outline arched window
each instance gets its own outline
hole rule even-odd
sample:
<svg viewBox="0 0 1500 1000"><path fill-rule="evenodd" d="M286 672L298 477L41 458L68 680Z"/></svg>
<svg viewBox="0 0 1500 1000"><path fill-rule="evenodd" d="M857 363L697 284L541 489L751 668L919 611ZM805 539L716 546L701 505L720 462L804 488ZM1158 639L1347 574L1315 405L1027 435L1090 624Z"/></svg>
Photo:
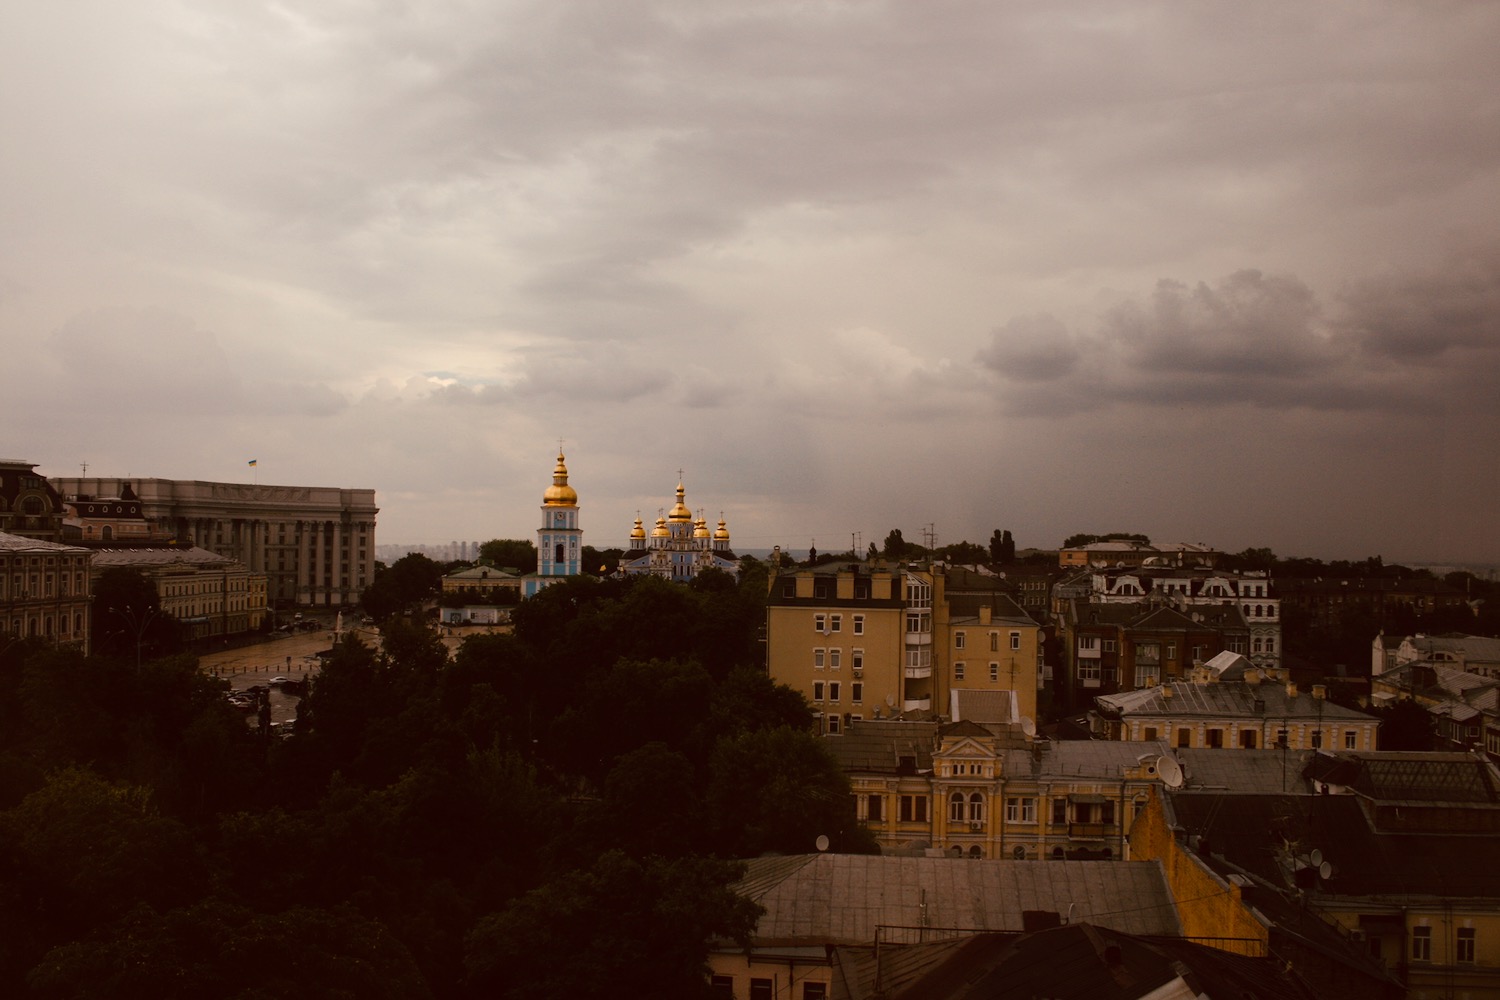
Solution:
<svg viewBox="0 0 1500 1000"><path fill-rule="evenodd" d="M1025 860L1026 856L1026 850L1024 846L1017 845L1013 848L1012 855L1015 860Z"/></svg>
<svg viewBox="0 0 1500 1000"><path fill-rule="evenodd" d="M959 792L954 792L950 797L949 804L950 802L949 818L951 822L962 822L964 819L964 796Z"/></svg>
<svg viewBox="0 0 1500 1000"><path fill-rule="evenodd" d="M969 820L972 822L982 822L984 819L984 799L982 795L976 792L971 794L969 801Z"/></svg>
<svg viewBox="0 0 1500 1000"><path fill-rule="evenodd" d="M972 859L978 859L982 857L982 853L981 848L977 845L972 845L969 850L969 857Z"/></svg>
<svg viewBox="0 0 1500 1000"><path fill-rule="evenodd" d="M1063 860L1065 857L1065 852L1063 847L1059 846L1052 849L1051 856L1053 860Z"/></svg>
<svg viewBox="0 0 1500 1000"><path fill-rule="evenodd" d="M565 550L563 543L558 543L555 547L555 551L554 562L561 563L565 562L565 558L564 554Z"/></svg>

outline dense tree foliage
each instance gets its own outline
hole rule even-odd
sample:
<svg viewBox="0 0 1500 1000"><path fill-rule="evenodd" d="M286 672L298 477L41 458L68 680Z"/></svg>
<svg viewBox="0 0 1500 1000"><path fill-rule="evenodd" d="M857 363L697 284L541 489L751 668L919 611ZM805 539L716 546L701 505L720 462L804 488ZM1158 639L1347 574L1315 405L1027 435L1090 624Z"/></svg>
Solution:
<svg viewBox="0 0 1500 1000"><path fill-rule="evenodd" d="M493 539L480 545L480 561L492 566L521 575L536 572L538 564L538 556L534 541L528 540L505 539Z"/></svg>
<svg viewBox="0 0 1500 1000"><path fill-rule="evenodd" d="M361 606L373 617L383 622L396 615L410 611L425 601L436 597L441 590L444 567L422 553L409 553L388 567L377 563L374 579L361 595Z"/></svg>
<svg viewBox="0 0 1500 1000"><path fill-rule="evenodd" d="M766 578L746 586L709 572L687 587L654 579L569 579L516 606L513 633L475 636L451 656L430 627L391 614L379 650L347 636L332 652L301 704L295 734L274 739L248 726L190 657L84 656L21 640L0 648L0 986L6 996L290 997L294 996L535 997L564 994L697 995L709 938L743 936L752 928L756 908L728 891L740 858L768 851L810 851L821 834L843 851L874 848L854 819L849 784L811 728L812 712L799 694L770 682L759 662ZM389 595L400 607L435 582L428 566L415 558L390 567Z"/></svg>

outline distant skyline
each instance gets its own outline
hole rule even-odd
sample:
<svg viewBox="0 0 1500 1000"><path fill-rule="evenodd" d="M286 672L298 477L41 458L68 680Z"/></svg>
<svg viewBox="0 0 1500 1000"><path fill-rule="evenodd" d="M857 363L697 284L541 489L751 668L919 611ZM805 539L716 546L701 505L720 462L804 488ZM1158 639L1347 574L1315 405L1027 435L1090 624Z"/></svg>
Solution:
<svg viewBox="0 0 1500 1000"><path fill-rule="evenodd" d="M1020 547L1054 547L1073 532L1116 532L1329 559L1500 564L1500 6L1489 2L1225 5L1079 0L1006 4L539 2L289 6L252 0L76 2L0 8L0 450L57 477L80 474L376 489L381 543L531 536L561 438L590 544L614 547L671 501L681 468L689 506L728 521L735 547L839 550L934 525L940 545L1010 529Z"/></svg>

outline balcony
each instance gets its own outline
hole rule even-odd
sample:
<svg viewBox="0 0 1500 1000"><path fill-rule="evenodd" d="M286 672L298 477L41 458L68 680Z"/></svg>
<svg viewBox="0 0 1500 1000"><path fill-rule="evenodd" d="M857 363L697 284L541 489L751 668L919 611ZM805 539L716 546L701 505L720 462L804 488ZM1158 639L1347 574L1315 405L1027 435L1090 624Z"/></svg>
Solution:
<svg viewBox="0 0 1500 1000"><path fill-rule="evenodd" d="M904 676L908 679L922 679L930 677L932 673L931 665L921 667L906 667L904 670Z"/></svg>
<svg viewBox="0 0 1500 1000"><path fill-rule="evenodd" d="M1068 834L1070 838L1091 839L1100 839L1115 836L1117 832L1114 824L1098 823L1083 823L1076 822L1068 824Z"/></svg>
<svg viewBox="0 0 1500 1000"><path fill-rule="evenodd" d="M931 645L932 639L932 634L930 630L927 631L907 631L905 634L905 643L907 647L918 646L924 646Z"/></svg>
<svg viewBox="0 0 1500 1000"><path fill-rule="evenodd" d="M931 696L924 696L926 697L907 699L903 701L903 711L926 711L931 709Z"/></svg>

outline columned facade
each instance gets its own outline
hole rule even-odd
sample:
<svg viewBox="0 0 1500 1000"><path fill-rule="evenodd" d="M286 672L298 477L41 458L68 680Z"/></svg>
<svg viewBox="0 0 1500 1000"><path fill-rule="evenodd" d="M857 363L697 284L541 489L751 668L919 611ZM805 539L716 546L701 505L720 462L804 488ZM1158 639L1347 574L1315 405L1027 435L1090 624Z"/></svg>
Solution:
<svg viewBox="0 0 1500 1000"><path fill-rule="evenodd" d="M376 513L375 490L255 485L157 479L142 480L59 478L52 482L65 495L117 496L128 483L141 500L144 516L170 529L177 538L238 561L253 573L264 573L267 579L267 603L271 606L337 606L354 604L373 579Z"/></svg>

